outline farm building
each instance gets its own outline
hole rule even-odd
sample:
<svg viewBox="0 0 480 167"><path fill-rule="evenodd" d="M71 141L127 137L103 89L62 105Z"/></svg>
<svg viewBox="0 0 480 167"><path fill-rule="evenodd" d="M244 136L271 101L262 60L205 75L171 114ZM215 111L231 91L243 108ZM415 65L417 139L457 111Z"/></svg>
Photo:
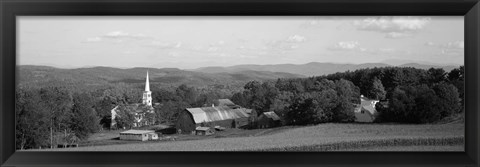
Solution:
<svg viewBox="0 0 480 167"><path fill-rule="evenodd" d="M214 131L213 128L209 127L197 127L195 130L195 135L211 135L215 133L215 129Z"/></svg>
<svg viewBox="0 0 480 167"><path fill-rule="evenodd" d="M376 112L375 106L379 101L380 100L375 100L369 99L365 97L362 95L360 99L361 101L360 105L357 105L354 112L356 120L356 122L372 122L375 120L375 116Z"/></svg>
<svg viewBox="0 0 480 167"><path fill-rule="evenodd" d="M275 112L271 111L269 112L265 112L260 115L257 120L257 128L267 128L276 127L281 125L281 120L280 118Z"/></svg>
<svg viewBox="0 0 480 167"><path fill-rule="evenodd" d="M121 132L120 135L120 140L134 140L143 141L152 140L156 140L158 139L158 135L153 131L147 130L126 130L128 131Z"/></svg>
<svg viewBox="0 0 480 167"><path fill-rule="evenodd" d="M252 115L252 110L244 108L231 108L227 106L219 106L215 107L189 108L187 108L179 115L178 120L176 125L177 129L186 134L190 133L195 131L196 127L212 127L219 126L227 128L236 128L245 127L249 125L250 121L250 115Z"/></svg>

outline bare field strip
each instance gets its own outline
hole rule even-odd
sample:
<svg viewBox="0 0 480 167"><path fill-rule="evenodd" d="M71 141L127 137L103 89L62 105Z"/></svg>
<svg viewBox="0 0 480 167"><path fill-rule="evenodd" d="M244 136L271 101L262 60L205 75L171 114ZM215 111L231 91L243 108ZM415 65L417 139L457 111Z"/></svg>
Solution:
<svg viewBox="0 0 480 167"><path fill-rule="evenodd" d="M283 148L301 148L308 149L309 147L316 146L322 150L324 145L340 145L346 149L357 148L364 145L368 147L374 144L383 143L387 146L438 145L463 145L464 135L464 124L441 124L419 125L379 124L341 124L329 123L312 126L298 127L258 136L246 137L234 137L216 138L201 140L176 141L139 143L129 144L71 148L63 149L54 149L54 151L237 151L260 150L269 150ZM336 150L334 149L323 149L326 150ZM349 145L353 145L350 147L345 147ZM356 145L351 143L358 143Z"/></svg>
<svg viewBox="0 0 480 167"><path fill-rule="evenodd" d="M393 147L397 148L404 147L411 147L413 150L410 151L426 151L434 148L427 147L421 148L415 148L415 146L460 146L464 145L464 137L452 137L450 138L397 138L377 140L366 140L350 141L327 144L312 145L289 147L275 148L263 149L259 149L247 150L250 151L348 151L346 150L355 151L371 148L384 148L384 151L389 151L388 147L389 148Z"/></svg>

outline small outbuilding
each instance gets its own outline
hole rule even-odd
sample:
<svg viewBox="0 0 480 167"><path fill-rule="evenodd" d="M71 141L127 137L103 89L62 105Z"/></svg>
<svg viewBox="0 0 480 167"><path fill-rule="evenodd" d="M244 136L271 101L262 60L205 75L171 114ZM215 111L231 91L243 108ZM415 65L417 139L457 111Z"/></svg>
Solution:
<svg viewBox="0 0 480 167"><path fill-rule="evenodd" d="M120 140L130 140L143 141L152 140L156 140L158 139L158 135L153 131L149 130L135 130L131 129L133 130L128 130L120 133Z"/></svg>
<svg viewBox="0 0 480 167"><path fill-rule="evenodd" d="M269 112L265 112L260 115L257 120L257 128L269 128L276 127L281 125L281 120L280 118L275 112L271 111Z"/></svg>
<svg viewBox="0 0 480 167"><path fill-rule="evenodd" d="M197 127L195 131L195 135L205 135L203 136L213 135L215 132L216 131L209 127Z"/></svg>

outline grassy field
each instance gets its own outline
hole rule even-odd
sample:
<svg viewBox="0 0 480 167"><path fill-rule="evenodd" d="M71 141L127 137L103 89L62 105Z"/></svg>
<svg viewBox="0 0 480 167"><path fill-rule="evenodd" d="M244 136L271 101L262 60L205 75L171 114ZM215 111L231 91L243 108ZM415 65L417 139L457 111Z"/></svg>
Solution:
<svg viewBox="0 0 480 167"><path fill-rule="evenodd" d="M359 150L378 149L384 151L463 151L464 135L464 125L459 123L451 124L411 125L385 124L339 124L329 123L312 126L298 127L283 127L271 129L243 130L234 129L238 132L227 131L223 133L219 133L214 136L205 137L188 135L178 137L182 140L172 141L157 141L128 143L109 145L86 147L59 149L54 149L57 151L328 151L343 150L354 151Z"/></svg>

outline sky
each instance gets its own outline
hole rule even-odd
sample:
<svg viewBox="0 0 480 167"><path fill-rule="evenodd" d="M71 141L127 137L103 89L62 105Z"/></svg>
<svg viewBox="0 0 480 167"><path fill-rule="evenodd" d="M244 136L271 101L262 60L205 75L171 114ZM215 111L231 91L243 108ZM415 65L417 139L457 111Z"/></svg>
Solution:
<svg viewBox="0 0 480 167"><path fill-rule="evenodd" d="M105 66L126 68L137 67L146 67L192 69L209 66L229 66L243 64L302 64L313 62L349 63L353 64L387 62L391 64L408 61L423 63L464 65L464 16L287 16L128 16L90 16L18 16L17 21L17 65L47 65L66 68Z"/></svg>

